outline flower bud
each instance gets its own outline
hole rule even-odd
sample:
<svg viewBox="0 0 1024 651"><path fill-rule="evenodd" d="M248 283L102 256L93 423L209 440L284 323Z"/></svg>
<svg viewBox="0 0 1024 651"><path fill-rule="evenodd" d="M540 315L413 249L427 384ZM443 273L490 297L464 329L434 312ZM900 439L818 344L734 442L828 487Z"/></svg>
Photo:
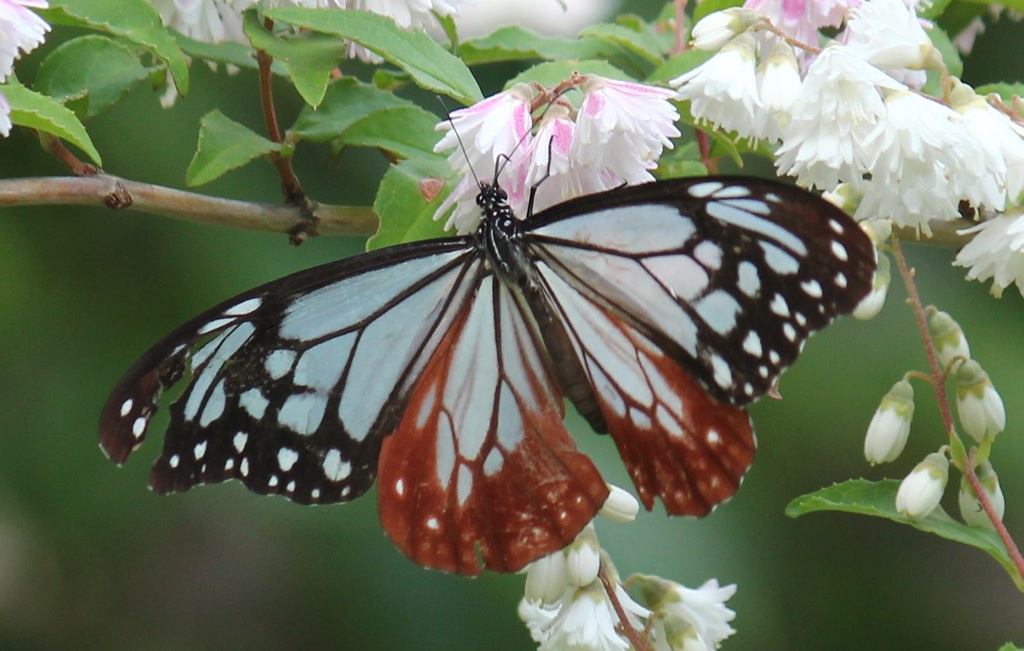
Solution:
<svg viewBox="0 0 1024 651"><path fill-rule="evenodd" d="M576 538L565 551L566 563L566 576L569 582L577 586L586 586L594 582L597 578L601 563L600 548L594 532L593 525L588 525Z"/></svg>
<svg viewBox="0 0 1024 651"><path fill-rule="evenodd" d="M902 514L911 519L922 519L926 517L938 506L948 479L949 462L944 453L936 452L926 456L903 481L899 487L895 501L896 508Z"/></svg>
<svg viewBox="0 0 1024 651"><path fill-rule="evenodd" d="M987 436L994 436L1005 428L1006 421L1005 408L1001 398L989 379L988 375L976 361L968 360L957 368L956 374L957 386L956 397L959 419L966 433L980 443Z"/></svg>
<svg viewBox="0 0 1024 651"><path fill-rule="evenodd" d="M907 380L901 380L894 385L882 400L869 425L865 439L864 452L867 461L873 465L895 460L904 449L908 436L914 411L914 394L912 385Z"/></svg>
<svg viewBox="0 0 1024 651"><path fill-rule="evenodd" d="M629 492L619 487L609 484L608 483L609 495L599 513L603 516L615 522L624 523L634 522L639 510L639 504L636 498Z"/></svg>
<svg viewBox="0 0 1024 651"><path fill-rule="evenodd" d="M854 309L853 316L860 320L868 320L876 316L881 310L884 305L891 279L890 262L888 256L878 254L876 271L873 278L871 291Z"/></svg>
<svg viewBox="0 0 1024 651"><path fill-rule="evenodd" d="M525 598L532 603L552 604L563 598L567 588L566 556L561 550L535 561L528 566L525 587Z"/></svg>
<svg viewBox="0 0 1024 651"><path fill-rule="evenodd" d="M759 15L752 10L736 7L725 10L714 12L706 16L695 25L691 33L693 47L700 50L709 51L716 51L720 49L728 42L760 21Z"/></svg>
<svg viewBox="0 0 1024 651"><path fill-rule="evenodd" d="M935 311L928 317L928 327L935 345L940 364L945 368L954 359L959 357L965 360L970 359L970 347L959 324L947 313L943 311Z"/></svg>
<svg viewBox="0 0 1024 651"><path fill-rule="evenodd" d="M965 523L972 526L981 526L993 529L994 525L985 512L980 502L974 492L966 476L961 479L959 495L959 505L962 517ZM996 474L990 462L986 461L976 468L976 474L987 497L1000 522L1005 514L1005 499Z"/></svg>

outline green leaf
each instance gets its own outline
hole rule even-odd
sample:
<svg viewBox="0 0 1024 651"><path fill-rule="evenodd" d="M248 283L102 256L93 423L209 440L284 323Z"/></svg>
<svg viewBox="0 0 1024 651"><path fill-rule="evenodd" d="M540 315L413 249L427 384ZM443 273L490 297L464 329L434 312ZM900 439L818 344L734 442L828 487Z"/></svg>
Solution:
<svg viewBox="0 0 1024 651"><path fill-rule="evenodd" d="M189 56L213 62L236 66L245 69L257 69L258 65L253 48L245 44L234 41L224 41L217 43L210 43L196 40L174 31L173 35L181 49ZM284 73L283 65L280 70L275 72Z"/></svg>
<svg viewBox="0 0 1024 651"><path fill-rule="evenodd" d="M101 158L82 124L73 112L55 99L28 89L18 84L11 83L0 85L0 91L11 106L10 117L12 123L52 134L73 144L86 153L96 165L101 165Z"/></svg>
<svg viewBox="0 0 1024 651"><path fill-rule="evenodd" d="M859 479L843 482L794 499L786 508L786 514L791 517L797 517L808 513L820 511L838 511L886 518L950 540L975 547L987 553L1003 566L1019 589L1024 590L1024 583L997 534L986 528L968 526L953 519L940 507L922 520L911 520L899 513L895 506L895 498L900 482L896 480L886 480L875 482Z"/></svg>
<svg viewBox="0 0 1024 651"><path fill-rule="evenodd" d="M283 149L282 145L275 143L240 124L229 119L216 109L206 114L201 120L198 148L186 172L186 183L191 186L198 186L209 182L219 177L228 171L242 166L257 158Z"/></svg>
<svg viewBox="0 0 1024 651"><path fill-rule="evenodd" d="M1019 82L1015 83L996 83L983 85L975 89L976 93L983 96L994 93L998 95L1004 103L1008 104L1012 101L1013 97L1024 97L1024 83Z"/></svg>
<svg viewBox="0 0 1024 651"><path fill-rule="evenodd" d="M1008 642L1001 647L998 651L1024 651L1024 649L1013 644Z"/></svg>
<svg viewBox="0 0 1024 651"><path fill-rule="evenodd" d="M433 155L433 147L439 139L434 128L438 121L436 116L416 106L386 109L376 112L354 123L341 134L340 141L341 146L354 146L375 147L395 154L400 157L409 158L426 155Z"/></svg>
<svg viewBox="0 0 1024 651"><path fill-rule="evenodd" d="M180 94L187 95L189 83L188 66L186 58L174 39L164 27L156 10L144 0L54 0L46 10L40 10L40 14L52 24L60 24L90 28L125 38L144 47L166 64Z"/></svg>
<svg viewBox="0 0 1024 651"><path fill-rule="evenodd" d="M693 49L689 49L681 54L671 57L652 72L647 78L648 83L667 82L689 72L707 61L715 53Z"/></svg>
<svg viewBox="0 0 1024 651"><path fill-rule="evenodd" d="M81 115L88 117L98 114L118 101L137 83L148 76L152 72L140 63L136 54L130 48L107 37L93 34L66 41L50 53L40 66L35 83L36 89L64 103Z"/></svg>
<svg viewBox="0 0 1024 651"><path fill-rule="evenodd" d="M575 72L582 74L593 74L616 80L633 81L631 77L621 70L602 60L592 60L590 61L554 61L541 63L527 69L506 82L505 88L509 88L518 83L527 83L535 81L550 88L567 79Z"/></svg>
<svg viewBox="0 0 1024 651"><path fill-rule="evenodd" d="M651 65L660 63L662 59L662 45L652 34L639 31L621 24L611 24L605 23L596 25L581 31L580 36L595 38L607 42L625 50L641 58Z"/></svg>
<svg viewBox="0 0 1024 651"><path fill-rule="evenodd" d="M581 60L598 58L605 53L606 45L597 39L568 39L544 36L518 26L501 27L488 36L464 42L459 49L459 56L469 65L497 62L541 59L546 60Z"/></svg>
<svg viewBox="0 0 1024 651"><path fill-rule="evenodd" d="M401 29L389 18L364 11L328 11L300 8L278 8L267 10L265 15L271 19L354 41L410 74L414 81L424 89L448 95L468 104L482 99L482 94L472 74L463 62L435 42L422 31L406 31Z"/></svg>
<svg viewBox="0 0 1024 651"><path fill-rule="evenodd" d="M283 65L296 88L307 104L317 107L322 101L332 73L344 57L347 47L344 41L332 36L311 32L273 34L268 31L254 12L247 12L244 16L243 29L255 48L266 52ZM345 13L332 11L326 12L322 13Z"/></svg>
<svg viewBox="0 0 1024 651"><path fill-rule="evenodd" d="M453 173L445 159L437 156L430 156L403 161L389 168L380 185L374 205L374 211L380 216L380 230L366 242L368 251L401 243L444 236L443 221L434 221L433 216L444 197L443 193L429 198L424 195L424 188L448 179ZM434 184L424 184L428 180L433 180Z"/></svg>
<svg viewBox="0 0 1024 651"><path fill-rule="evenodd" d="M352 77L346 77L332 82L328 87L321 105L315 110L308 106L304 107L292 128L289 131L289 137L318 142L326 142L334 140L354 123L373 113L386 109L415 106L415 104L371 85L365 84Z"/></svg>
<svg viewBox="0 0 1024 651"><path fill-rule="evenodd" d="M745 0L705 0L698 4L694 12L693 23L694 25L703 18L711 13L742 5Z"/></svg>

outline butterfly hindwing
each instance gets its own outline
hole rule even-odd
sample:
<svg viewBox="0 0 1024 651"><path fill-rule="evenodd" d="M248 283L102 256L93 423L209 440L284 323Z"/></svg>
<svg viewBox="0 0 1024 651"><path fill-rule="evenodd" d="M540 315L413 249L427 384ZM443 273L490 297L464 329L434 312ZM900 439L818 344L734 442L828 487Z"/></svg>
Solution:
<svg viewBox="0 0 1024 651"><path fill-rule="evenodd" d="M189 380L173 405L161 457L155 462L150 484L157 493L184 491L195 485L237 479L257 493L280 493L299 503L321 503L350 500L365 492L374 481L381 436L397 424L409 390L405 382L425 360L430 340L447 327L455 303L469 301L464 278L474 256L466 240L450 240L400 247L303 271L231 299L186 324L156 345L129 371L110 397L101 418L101 447L119 464L142 442L163 391L188 374Z"/></svg>
<svg viewBox="0 0 1024 651"><path fill-rule="evenodd" d="M578 452L563 422L562 400L532 318L519 300L519 295L489 274L480 279L475 301L461 312L420 376L404 416L393 434L385 438L380 459L378 499L381 522L391 538L410 558L426 566L469 574L479 573L478 551L486 567L498 571L516 571L539 556L556 551L568 545L602 505L609 491L589 458Z"/></svg>

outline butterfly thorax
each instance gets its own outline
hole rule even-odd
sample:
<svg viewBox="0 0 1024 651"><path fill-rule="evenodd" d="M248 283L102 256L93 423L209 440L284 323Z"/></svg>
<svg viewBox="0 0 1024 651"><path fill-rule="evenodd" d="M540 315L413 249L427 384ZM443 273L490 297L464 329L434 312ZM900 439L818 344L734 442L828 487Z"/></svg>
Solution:
<svg viewBox="0 0 1024 651"><path fill-rule="evenodd" d="M495 183L487 183L481 182L477 202L482 214L482 219L476 235L478 247L482 248L491 267L502 280L517 285L522 285L529 274L530 264L523 247L518 221L509 205L506 192Z"/></svg>

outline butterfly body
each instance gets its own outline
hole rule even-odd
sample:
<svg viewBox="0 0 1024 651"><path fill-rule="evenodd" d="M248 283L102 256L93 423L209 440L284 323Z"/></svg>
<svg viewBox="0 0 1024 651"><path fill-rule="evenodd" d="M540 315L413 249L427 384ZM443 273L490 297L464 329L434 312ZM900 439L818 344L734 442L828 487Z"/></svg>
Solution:
<svg viewBox="0 0 1024 651"><path fill-rule="evenodd" d="M380 516L386 532L406 554L423 565L470 574L480 571L480 562L497 571L512 571L569 543L602 505L608 490L590 459L578 452L563 423L563 397L570 400L596 431L610 433L647 508L658 496L672 514L702 515L734 493L753 457L756 440L744 406L769 390L811 333L854 306L869 290L874 261L871 243L841 211L800 190L752 179L684 179L623 188L563 203L521 222L514 217L500 188L484 184L477 200L484 218L475 234L391 247L295 274L228 300L179 328L143 356L116 387L101 416L100 445L119 464L141 443L164 388L191 376L172 410L162 456L155 464L150 484L158 493L185 490L196 484L238 479L258 493L279 493L303 504L354 500L377 481Z"/></svg>

